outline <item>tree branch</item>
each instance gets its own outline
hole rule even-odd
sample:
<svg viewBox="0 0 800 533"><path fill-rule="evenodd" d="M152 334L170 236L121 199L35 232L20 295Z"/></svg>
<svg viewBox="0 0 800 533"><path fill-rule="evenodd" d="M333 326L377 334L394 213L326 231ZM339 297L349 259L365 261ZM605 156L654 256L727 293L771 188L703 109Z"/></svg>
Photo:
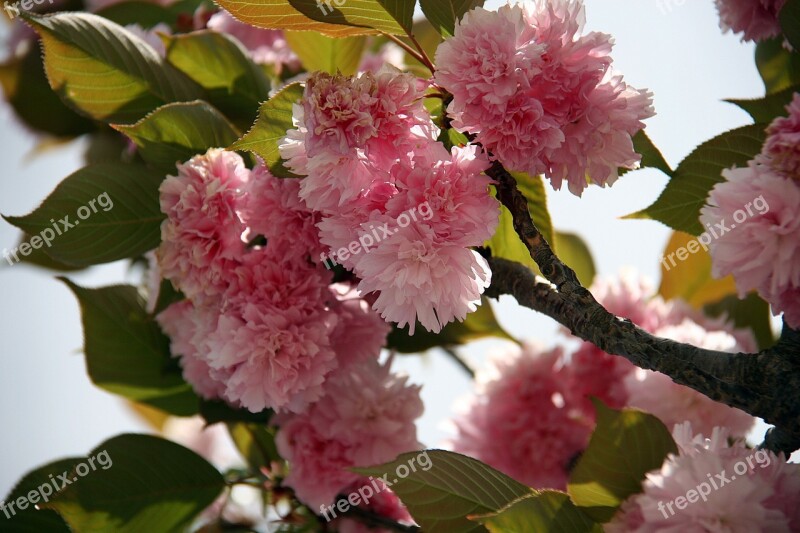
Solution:
<svg viewBox="0 0 800 533"><path fill-rule="evenodd" d="M495 298L502 294L513 295L520 304L550 316L569 329L575 336L593 343L607 353L624 357L640 367L661 372L669 376L677 383L688 386L715 400L743 410L776 426L766 437L763 446L775 452L791 453L800 446L800 332L785 326L780 341L774 346L757 354L733 354L703 349L690 345L656 337L635 326L631 321L611 314L580 283L573 270L560 261L531 219L524 195L517 189L515 179L496 161L487 173L497 181L498 199L512 214L515 229L543 274L554 285L538 282L531 271L522 265L498 258L488 258L494 276L487 295Z"/></svg>

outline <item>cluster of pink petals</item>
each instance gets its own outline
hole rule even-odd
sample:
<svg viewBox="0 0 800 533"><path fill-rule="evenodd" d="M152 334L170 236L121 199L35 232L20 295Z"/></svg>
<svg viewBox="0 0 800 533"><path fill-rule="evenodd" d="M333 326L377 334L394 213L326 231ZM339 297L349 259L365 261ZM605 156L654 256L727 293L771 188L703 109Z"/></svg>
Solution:
<svg viewBox="0 0 800 533"><path fill-rule="evenodd" d="M416 437L415 420L422 415L423 407L419 394L419 387L407 384L407 378L391 374L388 363L383 366L373 359L345 371L338 371L325 383L325 395L303 413L283 413L273 420L280 428L276 437L278 452L289 462L291 470L284 483L293 489L300 500L315 509L333 503L337 495L347 488L364 480L348 469L355 466L372 466L394 460L398 455L422 448Z"/></svg>
<svg viewBox="0 0 800 533"><path fill-rule="evenodd" d="M260 64L273 66L280 71L284 67L294 71L299 69L300 63L299 59L289 47L282 30L274 30L258 28L237 20L226 10L222 9L211 16L207 23L208 28L235 38L247 49L253 61Z"/></svg>
<svg viewBox="0 0 800 533"><path fill-rule="evenodd" d="M366 505L362 503L358 507L378 516L405 525L414 525L415 523L408 511L394 492L389 489L383 482L377 479L373 480L362 479L345 489L341 494L354 494L364 486L369 485L373 490L377 486L379 490L369 501ZM372 527L353 519L341 518L332 523L339 533L393 533L390 529Z"/></svg>
<svg viewBox="0 0 800 533"><path fill-rule="evenodd" d="M587 177L598 186L610 185L618 179L618 168L635 169L641 158L633 149L632 136L644 127L642 121L654 115L651 93L629 87L611 67L611 36L594 32L581 35L584 18L583 3L578 0L537 1L527 5L505 5L495 12L477 8L467 13L456 27L455 36L441 44L436 54L436 83L454 95L448 111L458 131L471 133L503 164L513 170L546 175L557 190L566 181L571 192L579 196L587 186Z"/></svg>
<svg viewBox="0 0 800 533"><path fill-rule="evenodd" d="M720 26L724 32L742 33L742 41L762 41L781 34L781 27L777 16L787 0L715 0L720 17Z"/></svg>
<svg viewBox="0 0 800 533"><path fill-rule="evenodd" d="M740 441L730 444L728 431L715 428L710 439L704 439L702 434L693 435L691 423L676 427L673 435L679 444L680 454L668 456L661 469L649 473L643 485L643 492L628 499L605 530L611 533L685 532L689 533L768 532L773 533L797 531L800 525L800 465L787 463L785 458L766 451L758 451L746 448ZM699 486L704 484L710 489L704 500L700 499L680 509L672 506L672 514L666 504L673 504L677 498L686 498L691 490L697 495ZM738 475L733 472L740 461L747 468L744 474ZM722 482L716 475L724 473L727 482ZM720 484L715 490L710 480Z"/></svg>
<svg viewBox="0 0 800 533"><path fill-rule="evenodd" d="M481 245L492 236L499 217L499 203L488 194L490 180L483 173L490 165L484 154L474 146L456 147L449 153L435 140L439 133L421 103L426 84L389 66L375 74L368 72L354 78L316 73L307 82L302 103L294 106L295 129L290 130L279 148L288 168L304 177L300 182L300 194L307 206L322 216L319 226L321 242L329 248L330 259L353 271L360 280L358 288L362 295L370 295L382 317L414 332L417 321L434 333L454 319L463 320L469 312L475 310L491 277L486 261L469 248ZM350 249L358 252L338 253Z"/></svg>
<svg viewBox="0 0 800 533"><path fill-rule="evenodd" d="M699 219L705 226L726 222L730 230L711 242L710 249L713 261L713 273L717 278L732 274L742 297L754 289L770 303L775 314L783 312L785 321L793 328L800 327L800 217L800 181L798 173L800 166L800 154L797 143L800 138L800 96L795 95L794 102L788 107L789 117L776 119L768 129L768 137L761 154L743 168L734 168L722 171L726 180L713 188ZM748 204L760 206L759 210L749 215L743 223L733 224L734 215Z"/></svg>
<svg viewBox="0 0 800 533"><path fill-rule="evenodd" d="M188 297L158 314L160 326L171 338L173 354L179 356L185 379L205 398L220 398L255 412L268 408L300 412L322 396L324 382L333 371L376 358L390 327L345 285L331 285L331 274L311 260L322 249L315 226L318 216L302 205L297 180L277 180L261 165L250 171L236 153L213 149L179 166L178 176L169 176L161 188L162 209L167 216L162 228L163 242L157 253L161 273ZM246 241L265 238L267 243L248 246ZM345 339L348 329L357 333Z"/></svg>
<svg viewBox="0 0 800 533"><path fill-rule="evenodd" d="M480 460L531 487L565 489L570 467L587 445L592 429L576 406L571 403L565 385L568 381L567 371L563 368L563 352L559 348L546 352L533 345L527 344L522 348L492 357L492 365L480 374L477 394L462 408L465 412L455 422L458 433L452 443L454 450Z"/></svg>

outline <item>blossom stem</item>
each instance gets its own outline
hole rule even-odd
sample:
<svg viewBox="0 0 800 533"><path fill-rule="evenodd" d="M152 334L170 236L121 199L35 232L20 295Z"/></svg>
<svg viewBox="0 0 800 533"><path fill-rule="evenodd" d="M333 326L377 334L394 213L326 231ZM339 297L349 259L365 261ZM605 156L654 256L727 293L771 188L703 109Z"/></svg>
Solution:
<svg viewBox="0 0 800 533"><path fill-rule="evenodd" d="M442 351L449 355L456 364L461 368L473 379L475 378L475 371L457 351L453 348L446 346L441 347Z"/></svg>
<svg viewBox="0 0 800 533"><path fill-rule="evenodd" d="M425 66L433 73L435 70L427 55L423 55L408 44L396 36L387 33L383 33L384 36L395 43L406 51L410 55L419 62Z"/></svg>
<svg viewBox="0 0 800 533"><path fill-rule="evenodd" d="M488 258L494 276L487 295L496 298L503 294L513 295L520 304L550 316L569 329L574 335L593 344L608 353L625 357L637 366L666 374L676 382L696 390L712 399L743 410L776 426L766 437L763 446L775 452L789 453L800 448L800 397L796 392L800 387L800 332L785 325L781 338L776 345L757 354L734 354L709 350L656 337L635 326L631 321L611 314L580 283L574 271L558 258L531 218L524 195L517 188L515 179L498 161L486 173L497 181L498 199L512 213L514 228L543 274L553 285L538 281L529 269L517 263L497 258Z"/></svg>

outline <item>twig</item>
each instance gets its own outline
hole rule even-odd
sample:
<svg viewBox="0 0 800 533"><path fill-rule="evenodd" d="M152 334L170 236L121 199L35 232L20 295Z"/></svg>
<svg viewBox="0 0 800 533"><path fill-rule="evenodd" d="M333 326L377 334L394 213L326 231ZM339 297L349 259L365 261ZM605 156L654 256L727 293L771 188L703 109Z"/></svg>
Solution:
<svg viewBox="0 0 800 533"><path fill-rule="evenodd" d="M402 47L405 51L415 59L425 66L433 73L434 69L429 59L421 54L416 50L396 36L391 34L386 33L382 33L385 37Z"/></svg>
<svg viewBox="0 0 800 533"><path fill-rule="evenodd" d="M441 350L450 356L453 361L460 367L473 379L475 378L475 371L458 352L456 352L454 348L447 346L441 346Z"/></svg>
<svg viewBox="0 0 800 533"><path fill-rule="evenodd" d="M422 58L422 63L430 70L432 74L435 73L435 66L427 54L425 50L420 44L415 37L410 31L408 34L408 36L411 41L415 46L419 52L419 53Z"/></svg>

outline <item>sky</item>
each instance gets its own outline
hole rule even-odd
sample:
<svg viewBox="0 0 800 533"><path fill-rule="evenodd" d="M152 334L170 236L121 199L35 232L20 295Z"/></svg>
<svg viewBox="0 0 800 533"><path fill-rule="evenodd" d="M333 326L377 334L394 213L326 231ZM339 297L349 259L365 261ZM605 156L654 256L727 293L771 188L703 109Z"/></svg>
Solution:
<svg viewBox="0 0 800 533"><path fill-rule="evenodd" d="M72 295L52 274L21 265L0 267L0 436L0 498L26 471L60 457L85 454L101 442L119 433L148 431L119 399L93 386L87 377L81 352L82 338L79 309ZM752 122L744 112L720 100L727 98L755 98L765 92L753 62L754 46L741 43L737 36L721 34L712 0L586 0L587 29L611 34L615 37L614 64L632 86L652 89L657 115L647 122L647 132L673 167L700 143L726 130ZM551 214L557 229L579 233L590 245L600 276L614 276L623 268L632 268L658 282L660 259L670 231L657 222L619 219L650 204L664 188L667 178L656 170L646 169L625 175L611 189L589 188L580 199L565 191L548 191ZM10 109L0 104L0 214L21 215L32 211L66 175L80 168L84 142L78 142L33 155L38 140L16 124ZM426 412L419 425L419 438L427 447L441 446L448 436L445 421L452 416L455 402L472 389L466 375L440 352L433 351L424 356L398 356L395 367L410 374L413 383L422 384ZM558 327L551 319L519 307L506 296L495 307L502 325L517 338L534 339L546 346L556 343ZM137 281L123 263L95 267L70 278L80 285L92 287ZM472 364L479 368L489 352L509 349L502 341L479 341L462 350ZM17 230L0 220L0 248L16 245ZM502 2L488 1L486 7L497 7Z"/></svg>

